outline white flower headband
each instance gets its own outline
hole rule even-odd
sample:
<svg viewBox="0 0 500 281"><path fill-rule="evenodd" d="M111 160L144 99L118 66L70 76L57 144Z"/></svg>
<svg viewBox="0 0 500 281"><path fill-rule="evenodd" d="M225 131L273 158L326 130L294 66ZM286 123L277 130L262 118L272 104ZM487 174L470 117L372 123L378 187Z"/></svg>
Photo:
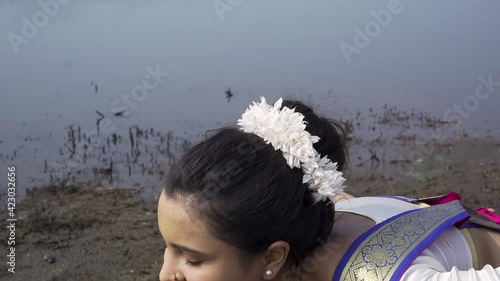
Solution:
<svg viewBox="0 0 500 281"><path fill-rule="evenodd" d="M261 103L254 102L244 113L238 123L242 131L255 134L263 139L266 143L270 144L277 150L281 150L288 165L292 168L301 168L304 174L303 183L307 183L316 203L342 193L344 189L343 184L345 180L342 176L342 172L337 170L337 162L333 163L325 156L323 157L314 149L313 144L319 141L319 137L313 136L305 130L306 126L303 115L287 107L281 109L283 101L281 97L273 106L267 104L265 98L261 96Z"/></svg>

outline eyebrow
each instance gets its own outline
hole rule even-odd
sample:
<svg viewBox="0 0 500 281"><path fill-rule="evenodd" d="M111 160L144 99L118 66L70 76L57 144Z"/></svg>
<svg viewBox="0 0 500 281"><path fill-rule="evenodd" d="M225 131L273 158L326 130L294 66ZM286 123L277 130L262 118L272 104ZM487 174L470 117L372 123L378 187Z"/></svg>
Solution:
<svg viewBox="0 0 500 281"><path fill-rule="evenodd" d="M187 252L191 254L206 256L211 256L208 253L200 252L182 245L177 244L173 243L171 243L171 246L177 249L179 249L185 252Z"/></svg>

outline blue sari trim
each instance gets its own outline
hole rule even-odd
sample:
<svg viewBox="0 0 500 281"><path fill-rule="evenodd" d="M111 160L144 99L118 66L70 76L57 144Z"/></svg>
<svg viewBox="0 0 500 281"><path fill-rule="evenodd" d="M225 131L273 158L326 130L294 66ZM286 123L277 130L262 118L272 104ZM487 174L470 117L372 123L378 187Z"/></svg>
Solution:
<svg viewBox="0 0 500 281"><path fill-rule="evenodd" d="M460 201L464 209L470 214L470 218L465 221L456 222L456 226L461 229L468 228L486 228L493 231L500 233L500 224L497 223L491 220L487 217L478 212L473 208L467 205ZM431 197L419 198L413 199L400 196L390 196L384 195L379 197L396 199L402 201L409 203L425 203L430 205L434 205L436 201L442 199L450 194L445 195L440 195Z"/></svg>
<svg viewBox="0 0 500 281"><path fill-rule="evenodd" d="M409 266L421 252L431 244L438 236L456 223L468 218L469 214L461 205L459 201L453 201L448 203L405 212L395 216L375 226L357 238L344 255L336 268L332 281L352 281L356 280L375 281L388 280L392 281L399 280Z"/></svg>

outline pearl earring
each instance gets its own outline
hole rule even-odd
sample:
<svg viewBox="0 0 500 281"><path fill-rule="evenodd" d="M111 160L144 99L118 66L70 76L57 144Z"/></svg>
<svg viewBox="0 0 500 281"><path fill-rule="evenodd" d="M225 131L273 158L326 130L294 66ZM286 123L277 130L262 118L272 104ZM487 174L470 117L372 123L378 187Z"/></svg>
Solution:
<svg viewBox="0 0 500 281"><path fill-rule="evenodd" d="M266 270L265 275L269 277L272 276L273 272L272 270Z"/></svg>

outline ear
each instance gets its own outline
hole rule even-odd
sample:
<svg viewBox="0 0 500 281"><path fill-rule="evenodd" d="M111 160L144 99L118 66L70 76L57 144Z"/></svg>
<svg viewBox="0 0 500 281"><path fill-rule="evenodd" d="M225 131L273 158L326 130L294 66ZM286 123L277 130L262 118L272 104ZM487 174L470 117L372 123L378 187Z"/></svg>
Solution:
<svg viewBox="0 0 500 281"><path fill-rule="evenodd" d="M287 260L290 251L290 247L288 243L283 241L277 241L270 245L267 249L264 255L264 265L263 280L271 280L276 277L281 268L283 267ZM269 275L265 272L269 270L273 273Z"/></svg>

